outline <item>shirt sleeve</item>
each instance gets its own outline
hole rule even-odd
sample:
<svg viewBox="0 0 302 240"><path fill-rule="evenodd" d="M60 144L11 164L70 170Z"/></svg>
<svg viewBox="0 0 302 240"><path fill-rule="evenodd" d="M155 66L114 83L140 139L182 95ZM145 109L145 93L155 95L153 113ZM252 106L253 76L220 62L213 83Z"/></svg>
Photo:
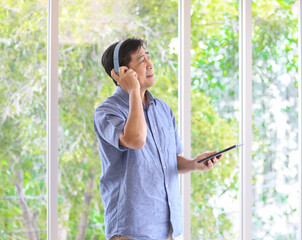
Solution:
<svg viewBox="0 0 302 240"><path fill-rule="evenodd" d="M129 149L119 144L119 138L121 133L124 128L125 122L126 122L126 118L124 118L122 114L119 114L119 113L112 110L100 108L99 108L95 110L94 119L94 125L95 131L99 139L100 138L101 138L109 144L121 151L124 151Z"/></svg>

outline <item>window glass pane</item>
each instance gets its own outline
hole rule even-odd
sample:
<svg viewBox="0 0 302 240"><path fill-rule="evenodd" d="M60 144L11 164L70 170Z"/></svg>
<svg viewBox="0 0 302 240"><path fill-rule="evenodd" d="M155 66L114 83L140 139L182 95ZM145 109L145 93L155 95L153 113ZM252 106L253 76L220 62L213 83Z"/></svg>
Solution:
<svg viewBox="0 0 302 240"><path fill-rule="evenodd" d="M46 239L46 186L45 182L46 174L46 90L47 68L47 0L21 1L2 0L0 8L0 106L0 177L1 181L0 188L0 239Z"/></svg>
<svg viewBox="0 0 302 240"><path fill-rule="evenodd" d="M238 44L239 36L238 1L214 1L207 1L193 0L191 8L191 65L192 77L191 82L192 86L191 93L192 113L191 117L192 131L191 141L192 145L192 158L199 154L208 151L220 150L238 143L239 139L239 97L238 93L239 85L238 71L239 67L239 55ZM239 239L240 225L239 198L239 154L237 149L223 155L223 159L211 170L206 172L192 172L191 177L192 200L191 209L191 223L192 239Z"/></svg>
<svg viewBox="0 0 302 240"><path fill-rule="evenodd" d="M154 95L167 101L177 115L178 102L177 63L176 45L178 17L178 1L131 1L121 0L117 1L103 0L98 1L86 0L60 0L59 35L59 112L60 116L59 125L59 148L60 166L59 199L59 219L60 239L104 239L104 221L103 217L104 211L100 194L98 182L101 172L101 164L99 155L97 138L94 132L93 119L94 109L115 91L115 86L111 79L106 74L101 64L101 57L105 49L118 40L130 37L140 37L146 39L148 43L148 49L152 56L157 83L150 91Z"/></svg>
<svg viewBox="0 0 302 240"><path fill-rule="evenodd" d="M285 1L270 0L266 1L253 1L253 189L254 193L253 214L253 231L254 239L297 239L298 223L298 214L297 210L299 201L298 166L298 105L297 90L298 48L297 44L298 36L298 1Z"/></svg>

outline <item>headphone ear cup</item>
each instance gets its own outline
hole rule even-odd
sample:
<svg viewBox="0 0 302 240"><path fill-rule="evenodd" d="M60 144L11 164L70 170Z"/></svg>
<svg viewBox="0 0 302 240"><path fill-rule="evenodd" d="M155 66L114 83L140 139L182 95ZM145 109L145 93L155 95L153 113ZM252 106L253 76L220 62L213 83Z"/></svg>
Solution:
<svg viewBox="0 0 302 240"><path fill-rule="evenodd" d="M122 43L123 42L119 42L115 47L114 51L113 62L114 66L114 70L117 75L119 75L119 66L120 68L119 61L119 50Z"/></svg>

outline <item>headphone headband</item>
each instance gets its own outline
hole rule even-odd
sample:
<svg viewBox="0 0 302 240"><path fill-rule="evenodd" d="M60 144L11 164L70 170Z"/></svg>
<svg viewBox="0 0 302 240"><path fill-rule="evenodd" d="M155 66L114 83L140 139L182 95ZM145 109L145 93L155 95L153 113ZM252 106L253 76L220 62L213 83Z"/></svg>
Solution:
<svg viewBox="0 0 302 240"><path fill-rule="evenodd" d="M123 42L119 42L115 47L114 52L113 60L115 73L118 75L119 75L119 57L118 59L119 55L119 51L120 47Z"/></svg>

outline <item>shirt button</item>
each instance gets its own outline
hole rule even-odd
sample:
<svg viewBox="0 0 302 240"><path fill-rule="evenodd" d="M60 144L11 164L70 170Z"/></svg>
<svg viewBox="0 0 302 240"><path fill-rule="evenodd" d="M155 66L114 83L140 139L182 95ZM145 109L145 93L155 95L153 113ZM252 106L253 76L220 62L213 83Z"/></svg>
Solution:
<svg viewBox="0 0 302 240"><path fill-rule="evenodd" d="M168 187L168 184L166 184L166 187Z"/></svg>
<svg viewBox="0 0 302 240"><path fill-rule="evenodd" d="M156 131L154 128L153 130L154 134Z"/></svg>
<svg viewBox="0 0 302 240"><path fill-rule="evenodd" d="M171 202L169 202L170 207L171 206Z"/></svg>
<svg viewBox="0 0 302 240"><path fill-rule="evenodd" d="M159 152L160 151L163 149L159 148Z"/></svg>
<svg viewBox="0 0 302 240"><path fill-rule="evenodd" d="M164 169L166 169L166 166L163 166Z"/></svg>

